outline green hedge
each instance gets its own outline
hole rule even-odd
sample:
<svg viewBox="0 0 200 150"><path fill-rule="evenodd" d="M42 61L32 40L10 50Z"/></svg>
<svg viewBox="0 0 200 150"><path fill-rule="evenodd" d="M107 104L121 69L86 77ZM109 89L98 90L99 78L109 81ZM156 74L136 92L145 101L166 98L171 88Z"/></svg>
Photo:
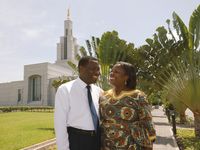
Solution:
<svg viewBox="0 0 200 150"><path fill-rule="evenodd" d="M53 112L54 110L54 108L49 106L7 106L3 107L0 107L0 112L14 112L19 111L38 112Z"/></svg>

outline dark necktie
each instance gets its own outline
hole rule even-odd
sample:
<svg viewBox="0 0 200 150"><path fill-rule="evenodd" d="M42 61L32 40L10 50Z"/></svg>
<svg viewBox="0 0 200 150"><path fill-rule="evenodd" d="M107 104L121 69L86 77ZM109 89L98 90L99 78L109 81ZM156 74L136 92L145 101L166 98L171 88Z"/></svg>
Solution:
<svg viewBox="0 0 200 150"><path fill-rule="evenodd" d="M92 117L94 126L95 127L95 131L97 131L99 124L99 122L96 110L93 102L90 90L92 88L88 85L86 86L87 90L88 100L89 104Z"/></svg>

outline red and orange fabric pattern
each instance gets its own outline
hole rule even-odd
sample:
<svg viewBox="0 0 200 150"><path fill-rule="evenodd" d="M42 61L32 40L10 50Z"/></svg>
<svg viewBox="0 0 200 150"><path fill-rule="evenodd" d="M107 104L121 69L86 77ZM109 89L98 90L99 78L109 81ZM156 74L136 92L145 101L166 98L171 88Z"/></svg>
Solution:
<svg viewBox="0 0 200 150"><path fill-rule="evenodd" d="M153 144L152 141L155 140L156 135L152 120L151 109L148 103L145 98L145 94L141 91L137 90L129 91L124 91L120 93L117 97L112 89L105 92L103 97L101 97L100 102L100 116L101 120L100 122L102 131L101 136L102 150L134 150L136 144L145 147L152 147Z"/></svg>

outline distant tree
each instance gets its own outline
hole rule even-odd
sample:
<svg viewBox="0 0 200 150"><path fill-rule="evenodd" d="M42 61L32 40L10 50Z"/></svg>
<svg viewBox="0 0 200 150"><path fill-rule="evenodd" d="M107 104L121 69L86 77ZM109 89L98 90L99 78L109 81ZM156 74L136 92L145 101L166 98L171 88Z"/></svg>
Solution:
<svg viewBox="0 0 200 150"><path fill-rule="evenodd" d="M61 76L63 77L59 77L58 79L53 80L52 85L56 90L57 90L60 85L64 83L69 82L69 81L74 79L74 77L73 77Z"/></svg>
<svg viewBox="0 0 200 150"><path fill-rule="evenodd" d="M92 40L86 40L86 48L82 47L81 46L80 52L81 53L77 54L76 59L78 60L83 56L87 56L87 55L95 57L98 59L101 68L101 72L100 79L97 84L105 90L109 89L110 87L108 80L109 75L111 66L117 62L118 61L127 61L127 52L132 50L133 48L134 50L134 45L130 43L126 45L126 41L121 39L118 37L118 33L115 31L109 32L109 31L102 34L101 38L98 38L93 36L91 39ZM66 62L69 64L76 74L78 74L77 66L70 61Z"/></svg>
<svg viewBox="0 0 200 150"><path fill-rule="evenodd" d="M111 31L113 32L105 32L102 36L99 45L98 54L98 58L100 63L101 69L101 81L104 88L104 89L108 89L110 87L108 83L108 79L111 67L118 61L128 61L128 51L132 51L134 49L134 45L132 43L128 43L124 40L119 38L118 33L115 31Z"/></svg>
<svg viewBox="0 0 200 150"><path fill-rule="evenodd" d="M157 92L164 89L158 82L158 78L163 77L166 81L170 78L171 70L173 73L172 67L174 63L183 59L189 60L191 61L193 57L197 56L191 54L196 54L199 50L199 43L200 39L199 28L200 28L199 21L199 9L195 10L190 19L189 31L186 26L178 15L174 11L173 16L173 33L170 25L170 21L169 19L166 21L168 25L168 29L162 26L157 28L155 33L152 38L147 38L146 41L147 44L141 46L135 51L128 54L133 55L129 57L132 58L132 63L135 62L138 69L138 77L139 75L138 84L141 89L142 88L149 96L153 92ZM180 107L176 109L181 113L185 112L185 106L181 105L175 105L179 102L174 103L174 100L172 100L175 106ZM185 116L180 115L183 116L183 121ZM168 74L168 76L165 75Z"/></svg>

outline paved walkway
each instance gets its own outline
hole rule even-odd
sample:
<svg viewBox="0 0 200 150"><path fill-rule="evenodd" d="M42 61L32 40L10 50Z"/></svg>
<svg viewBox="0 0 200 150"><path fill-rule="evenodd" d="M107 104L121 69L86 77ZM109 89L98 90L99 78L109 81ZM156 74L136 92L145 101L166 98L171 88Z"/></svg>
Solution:
<svg viewBox="0 0 200 150"><path fill-rule="evenodd" d="M179 149L176 142L174 137L173 136L172 128L170 124L169 125L168 120L166 116L167 115L165 115L162 107L159 107L159 109L153 109L152 113L153 117L153 119L155 126L157 137L156 136L156 141L153 146L153 150L179 150Z"/></svg>
<svg viewBox="0 0 200 150"><path fill-rule="evenodd" d="M56 141L55 137L54 139L51 139L37 144L29 146L30 147L26 147L20 150L55 150L56 148L55 147L56 143L55 139Z"/></svg>

